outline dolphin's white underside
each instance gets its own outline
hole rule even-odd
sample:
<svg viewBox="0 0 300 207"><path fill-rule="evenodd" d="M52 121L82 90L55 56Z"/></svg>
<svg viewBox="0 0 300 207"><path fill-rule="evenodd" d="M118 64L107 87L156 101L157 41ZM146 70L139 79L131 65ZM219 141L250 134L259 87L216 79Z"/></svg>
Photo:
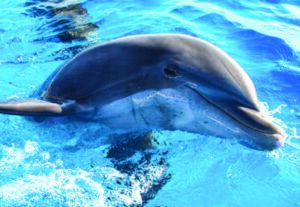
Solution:
<svg viewBox="0 0 300 207"><path fill-rule="evenodd" d="M178 88L160 90L160 91L149 90L137 93L133 95L116 101L99 108L94 116L97 120L111 128L127 130L147 130L156 129L179 130L219 136L224 137L232 137L238 135L241 131L235 120L225 114L217 108L208 102L192 90L183 86Z"/></svg>

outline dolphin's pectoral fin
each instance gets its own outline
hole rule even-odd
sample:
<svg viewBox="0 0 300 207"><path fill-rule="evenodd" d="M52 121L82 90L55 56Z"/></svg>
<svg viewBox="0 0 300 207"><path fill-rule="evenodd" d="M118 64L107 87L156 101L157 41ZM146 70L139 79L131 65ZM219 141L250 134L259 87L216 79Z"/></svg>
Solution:
<svg viewBox="0 0 300 207"><path fill-rule="evenodd" d="M40 100L27 100L23 101L16 101L4 102L0 103L0 113L10 114L14 115L35 116L56 116L63 115L62 113L62 109L61 105L54 103L49 102Z"/></svg>

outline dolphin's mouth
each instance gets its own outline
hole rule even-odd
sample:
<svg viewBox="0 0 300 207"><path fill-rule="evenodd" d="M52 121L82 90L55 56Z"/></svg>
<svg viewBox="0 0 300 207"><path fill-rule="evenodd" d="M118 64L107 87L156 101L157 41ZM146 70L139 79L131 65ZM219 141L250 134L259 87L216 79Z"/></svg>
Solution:
<svg viewBox="0 0 300 207"><path fill-rule="evenodd" d="M185 86L189 88L195 92L208 102L216 107L241 124L253 130L263 134L276 135L283 135L284 133L282 129L276 125L271 122L261 111L253 109L243 106L240 104L236 102L228 102L220 100L213 100L208 97L207 97L193 87L187 85Z"/></svg>
<svg viewBox="0 0 300 207"><path fill-rule="evenodd" d="M248 144L253 145L257 149L268 150L272 150L281 147L284 143L285 138L286 139L287 135L280 127L274 124L259 110L249 108L241 105L236 102L228 102L220 100L214 100L207 97L201 93L193 87L186 85L189 88L195 92L202 97L202 98L222 111L230 117L239 123L244 126L251 130L248 133L253 137L252 140L244 141L243 139L243 143L250 143Z"/></svg>

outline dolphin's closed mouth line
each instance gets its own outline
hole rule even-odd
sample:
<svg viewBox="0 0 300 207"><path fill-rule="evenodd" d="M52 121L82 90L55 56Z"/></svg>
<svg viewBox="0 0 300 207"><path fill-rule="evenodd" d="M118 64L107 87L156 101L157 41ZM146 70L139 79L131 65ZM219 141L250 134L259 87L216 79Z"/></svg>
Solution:
<svg viewBox="0 0 300 207"><path fill-rule="evenodd" d="M243 125L251 129L252 130L259 132L259 133L268 134L272 135L274 133L267 133L263 131L259 130L248 125L241 121L237 118L233 116L217 105L211 101L206 98L205 96L195 89L186 84L185 86L190 89L197 93L198 94L204 99L208 102L210 103L222 111L229 116Z"/></svg>

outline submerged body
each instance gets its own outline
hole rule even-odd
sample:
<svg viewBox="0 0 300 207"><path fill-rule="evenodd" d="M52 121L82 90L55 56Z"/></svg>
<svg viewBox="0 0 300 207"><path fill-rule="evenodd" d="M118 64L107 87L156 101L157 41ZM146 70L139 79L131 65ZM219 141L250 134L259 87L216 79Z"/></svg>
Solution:
<svg viewBox="0 0 300 207"><path fill-rule="evenodd" d="M105 124L115 128L132 128L149 130L156 129L181 130L223 137L235 137L247 143L262 149L273 149L282 145L286 135L279 127L275 125L261 112L254 85L249 77L236 62L225 53L208 42L188 36L182 35L160 34L162 35L141 35L122 38L105 43L82 52L67 63L49 78L40 91L40 101L11 102L0 104L0 112L11 114L39 116L55 116L75 114L87 112L94 118L100 120Z"/></svg>

